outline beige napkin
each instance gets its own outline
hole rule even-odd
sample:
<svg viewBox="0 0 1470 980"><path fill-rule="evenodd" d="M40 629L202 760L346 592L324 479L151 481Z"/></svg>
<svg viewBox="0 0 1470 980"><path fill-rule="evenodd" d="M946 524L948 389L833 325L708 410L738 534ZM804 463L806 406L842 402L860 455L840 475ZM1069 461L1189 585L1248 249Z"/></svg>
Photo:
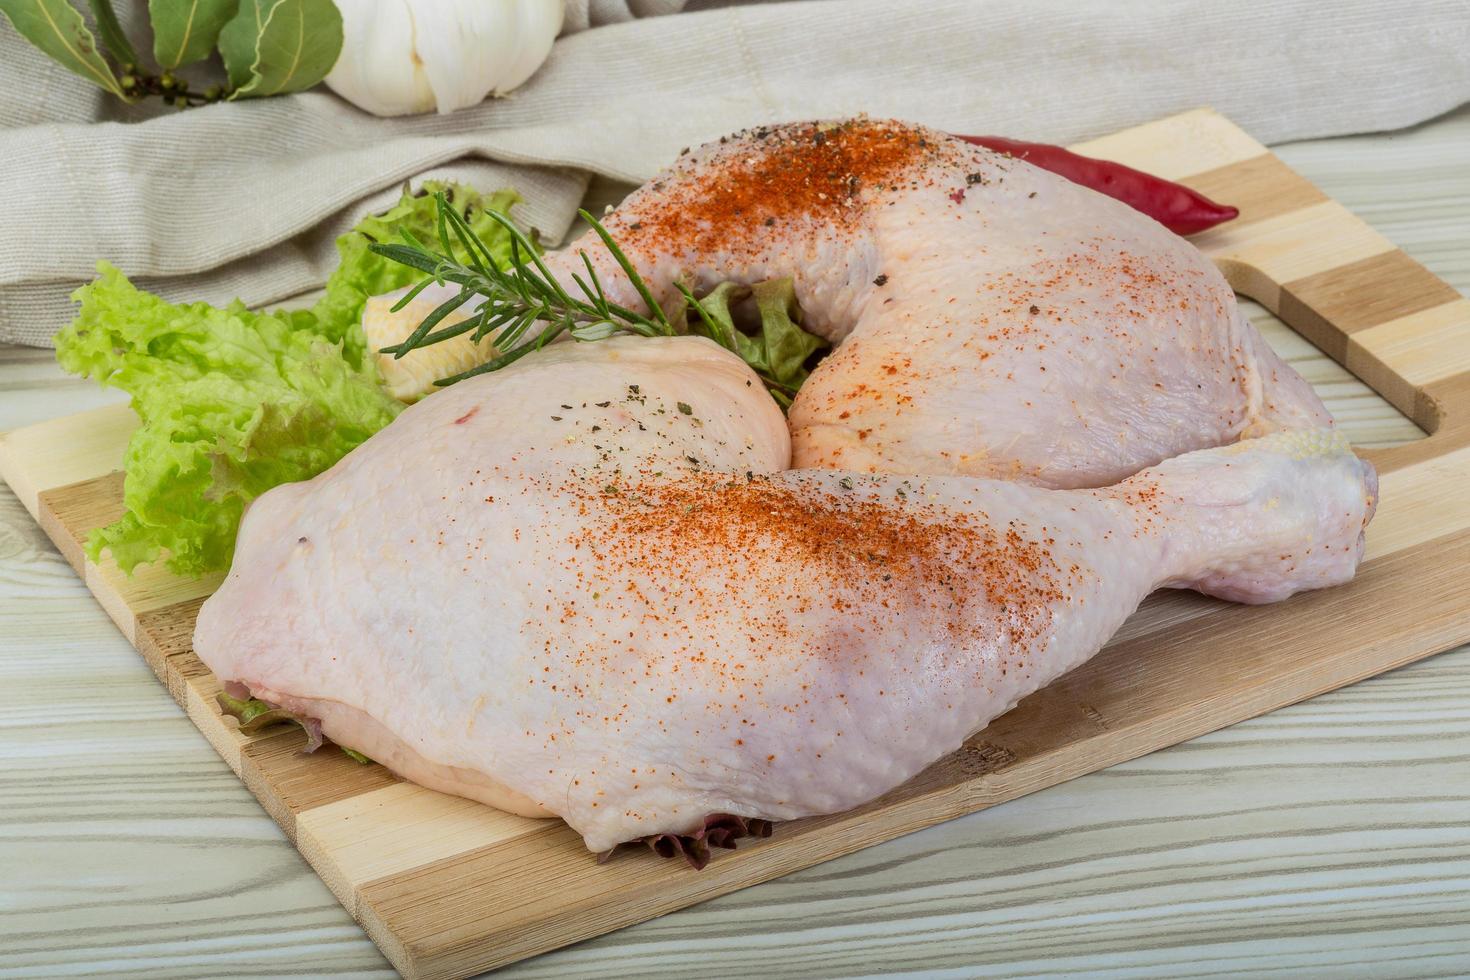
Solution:
<svg viewBox="0 0 1470 980"><path fill-rule="evenodd" d="M1454 0L1386 4L1373 0L1188 0L1165 4L1144 0L1083 4L1053 0L819 0L751 5L626 20L679 5L659 0L582 3L589 23L625 19L561 38L543 69L513 96L451 115L376 120L324 91L178 112L120 111L83 83L49 67L4 27L0 40L0 180L0 338L43 344L72 315L67 295L103 257L168 297L265 304L319 283L332 265L331 239L364 210L383 203L404 179L443 174L490 188L513 184L528 198L519 215L552 237L564 233L591 172L627 179L645 179L681 148L744 126L785 119L860 113L903 117L957 132L989 132L1067 143L1200 105L1214 105L1266 142L1405 127L1470 101L1470 3Z"/></svg>
<svg viewBox="0 0 1470 980"><path fill-rule="evenodd" d="M659 16L678 12L686 6L686 0L566 0L565 8L564 31L568 33L604 25L629 21L639 17Z"/></svg>

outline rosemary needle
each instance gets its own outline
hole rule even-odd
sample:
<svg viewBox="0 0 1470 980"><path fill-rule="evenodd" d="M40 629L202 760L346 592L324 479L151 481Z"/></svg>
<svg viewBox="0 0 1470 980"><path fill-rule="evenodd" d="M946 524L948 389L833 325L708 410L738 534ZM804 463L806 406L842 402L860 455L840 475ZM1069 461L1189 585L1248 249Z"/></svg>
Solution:
<svg viewBox="0 0 1470 980"><path fill-rule="evenodd" d="M624 333L648 337L693 334L707 337L751 363L736 343L735 331L704 307L687 286L677 286L684 301L697 317L690 326L684 316L671 319L656 301L649 286L601 223L584 210L578 212L601 240L650 312L644 315L609 301L590 260L582 253L587 278L572 273L573 289L560 282L541 258L537 246L507 216L495 211L484 212L511 236L511 262L503 269L465 219L436 192L437 251L405 231L403 243L373 243L368 247L377 254L426 274L392 309L401 310L431 284L459 286L457 293L437 306L401 343L380 350L399 359L416 350L472 331L475 343L490 337L496 356L469 370L434 382L440 387L502 368L567 333L576 341L594 342ZM750 365L784 409L796 390L755 364ZM476 299L478 303L468 318L436 331L447 316ZM467 261L455 258L456 242Z"/></svg>

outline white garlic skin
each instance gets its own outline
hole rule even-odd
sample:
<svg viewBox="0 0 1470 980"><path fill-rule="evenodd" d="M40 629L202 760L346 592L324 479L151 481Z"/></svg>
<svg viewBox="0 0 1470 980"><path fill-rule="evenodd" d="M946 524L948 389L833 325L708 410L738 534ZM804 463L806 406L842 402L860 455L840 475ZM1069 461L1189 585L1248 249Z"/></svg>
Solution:
<svg viewBox="0 0 1470 980"><path fill-rule="evenodd" d="M343 19L343 51L325 81L332 90L365 111L381 116L454 111L509 92L529 78L544 61L563 23L564 0L335 0Z"/></svg>

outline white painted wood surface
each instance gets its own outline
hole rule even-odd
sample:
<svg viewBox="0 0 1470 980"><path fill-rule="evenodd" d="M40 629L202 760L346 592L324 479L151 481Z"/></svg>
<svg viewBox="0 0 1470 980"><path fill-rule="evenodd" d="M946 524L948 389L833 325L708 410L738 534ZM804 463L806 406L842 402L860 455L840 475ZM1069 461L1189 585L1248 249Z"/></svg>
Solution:
<svg viewBox="0 0 1470 980"><path fill-rule="evenodd" d="M1320 976L1470 975L1470 647L1041 793L508 969L510 976L716 975L823 976L922 971L926 974L1164 976L1289 972ZM8 491L0 491L0 977L100 973L172 977L303 974L392 975L386 963L173 703ZM1279 155L1463 292L1470 293L1470 109L1407 132L1278 147ZM1269 337L1324 394L1357 443L1382 446L1415 437L1416 429L1336 366L1257 309ZM0 347L0 429L16 427L118 398L61 375L47 352Z"/></svg>

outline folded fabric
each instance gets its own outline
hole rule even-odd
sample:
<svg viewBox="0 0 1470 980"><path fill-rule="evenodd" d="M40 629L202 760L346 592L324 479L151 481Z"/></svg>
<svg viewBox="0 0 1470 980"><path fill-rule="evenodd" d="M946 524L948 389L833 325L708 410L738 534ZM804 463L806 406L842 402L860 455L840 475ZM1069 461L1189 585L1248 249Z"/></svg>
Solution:
<svg viewBox="0 0 1470 980"><path fill-rule="evenodd" d="M42 344L72 315L67 296L104 257L166 297L267 304L321 282L331 265L331 239L360 213L385 201L404 179L447 175L488 188L515 185L527 199L518 214L553 240L567 229L591 172L626 180L643 180L687 146L745 126L781 120L862 113L906 118L952 131L999 133L1060 143L1089 137L1201 105L1213 105L1265 141L1394 129L1429 118L1470 99L1470 19L1463 0L1434 0L1388 5L1372 0L1277 0L1075 3L1058 0L944 0L902 4L887 0L814 0L741 6L627 20L563 36L539 74L509 97L454 114L378 120L323 91L176 112L122 108L28 50L7 27L0 38L0 173L0 338ZM589 23L678 7L672 0L573 3Z"/></svg>
<svg viewBox="0 0 1470 980"><path fill-rule="evenodd" d="M679 12L686 4L686 0L567 0L565 7L564 31L568 33L604 25L628 21L640 17L657 16Z"/></svg>

